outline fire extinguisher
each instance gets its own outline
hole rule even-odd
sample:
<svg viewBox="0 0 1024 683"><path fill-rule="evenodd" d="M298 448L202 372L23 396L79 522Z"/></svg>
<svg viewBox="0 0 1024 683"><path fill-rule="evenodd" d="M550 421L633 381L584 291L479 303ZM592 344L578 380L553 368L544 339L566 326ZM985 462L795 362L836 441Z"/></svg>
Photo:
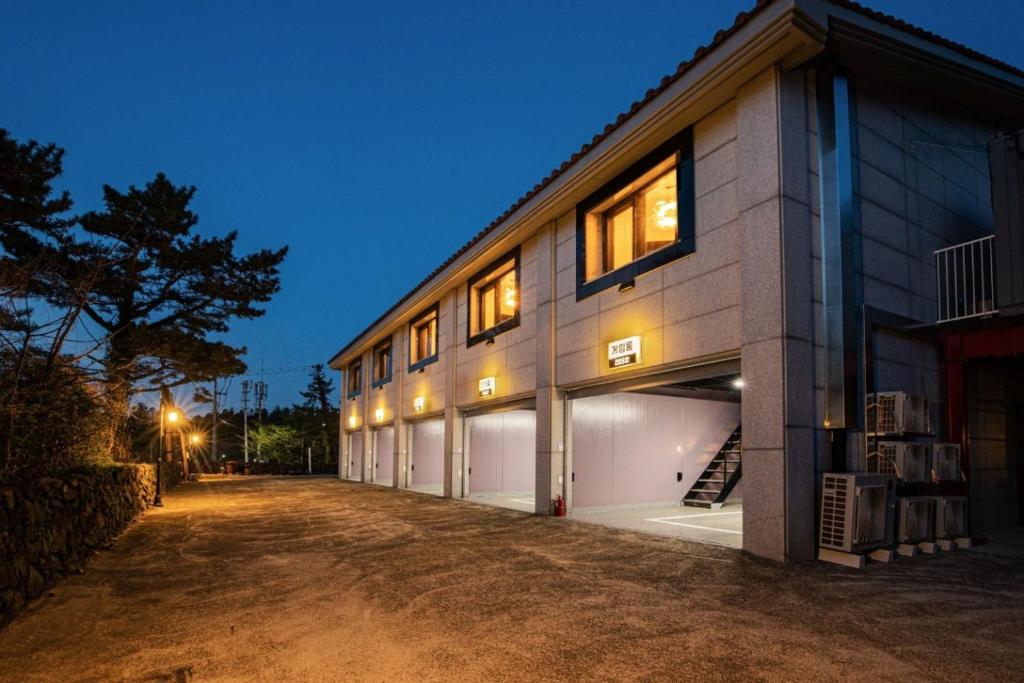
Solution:
<svg viewBox="0 0 1024 683"><path fill-rule="evenodd" d="M565 516L566 512L566 507L564 498L559 494L554 501L554 516L559 517Z"/></svg>

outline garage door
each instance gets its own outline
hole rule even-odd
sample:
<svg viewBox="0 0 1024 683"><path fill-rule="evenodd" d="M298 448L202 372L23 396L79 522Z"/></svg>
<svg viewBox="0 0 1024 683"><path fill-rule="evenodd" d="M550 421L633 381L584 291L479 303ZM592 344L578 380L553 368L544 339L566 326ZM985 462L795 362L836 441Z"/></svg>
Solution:
<svg viewBox="0 0 1024 683"><path fill-rule="evenodd" d="M512 410L503 412L472 416L467 419L469 447L469 468L468 489L469 495L512 496L522 500L518 505L532 505L535 483L536 440L535 435L535 410Z"/></svg>
<svg viewBox="0 0 1024 683"><path fill-rule="evenodd" d="M573 508L664 503L677 503L690 488L735 428L740 418L740 405L736 403L634 393L618 393L607 395L575 399L572 403L572 434Z"/></svg>
<svg viewBox="0 0 1024 683"><path fill-rule="evenodd" d="M394 427L382 427L375 433L375 468L373 481L381 484L394 485Z"/></svg>
<svg viewBox="0 0 1024 683"><path fill-rule="evenodd" d="M412 423L410 427L411 475L411 488L441 495L443 491L444 465L444 421L439 419Z"/></svg>
<svg viewBox="0 0 1024 683"><path fill-rule="evenodd" d="M360 480L364 461L363 436L362 431L350 432L348 436L349 479L356 480Z"/></svg>

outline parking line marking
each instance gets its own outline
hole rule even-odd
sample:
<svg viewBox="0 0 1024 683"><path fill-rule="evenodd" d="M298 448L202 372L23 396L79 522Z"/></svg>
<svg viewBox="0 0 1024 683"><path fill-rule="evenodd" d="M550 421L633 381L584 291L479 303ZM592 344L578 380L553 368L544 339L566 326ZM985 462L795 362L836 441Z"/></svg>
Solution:
<svg viewBox="0 0 1024 683"><path fill-rule="evenodd" d="M645 521L675 520L673 519L687 519L708 517L728 515L739 515L743 514L742 511L732 511L728 512L722 512L702 513L687 515L669 516L657 518L653 518Z"/></svg>
<svg viewBox="0 0 1024 683"><path fill-rule="evenodd" d="M644 521L656 522L676 526L723 533L742 535L742 531L738 531L713 527L669 521L658 519L650 519Z"/></svg>
<svg viewBox="0 0 1024 683"><path fill-rule="evenodd" d="M685 515L646 519L643 521L653 522L676 526L729 534L742 535L741 531L732 530L674 521L673 520L698 518L727 515L732 515L743 514L739 512L700 513L693 515Z"/></svg>

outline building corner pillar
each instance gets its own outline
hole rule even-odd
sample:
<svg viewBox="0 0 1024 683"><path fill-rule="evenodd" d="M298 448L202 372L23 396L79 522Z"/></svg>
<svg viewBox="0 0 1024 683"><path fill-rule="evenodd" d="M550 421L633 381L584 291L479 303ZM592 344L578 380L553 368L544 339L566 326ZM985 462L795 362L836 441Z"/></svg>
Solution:
<svg viewBox="0 0 1024 683"><path fill-rule="evenodd" d="M814 554L815 484L814 363L813 270L806 100L803 71L784 74L773 66L740 88L737 98L737 123L741 281L741 363L744 382L742 409L743 439L743 546L749 553L782 562L810 559Z"/></svg>

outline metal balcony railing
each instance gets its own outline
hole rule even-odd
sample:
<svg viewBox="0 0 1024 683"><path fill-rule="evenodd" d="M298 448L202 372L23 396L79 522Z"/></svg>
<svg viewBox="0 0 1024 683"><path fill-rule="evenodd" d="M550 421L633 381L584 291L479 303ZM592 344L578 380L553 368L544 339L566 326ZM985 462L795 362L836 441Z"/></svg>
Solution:
<svg viewBox="0 0 1024 683"><path fill-rule="evenodd" d="M982 238L934 251L937 283L937 323L944 323L997 313L995 293L996 284L994 262L994 235Z"/></svg>

